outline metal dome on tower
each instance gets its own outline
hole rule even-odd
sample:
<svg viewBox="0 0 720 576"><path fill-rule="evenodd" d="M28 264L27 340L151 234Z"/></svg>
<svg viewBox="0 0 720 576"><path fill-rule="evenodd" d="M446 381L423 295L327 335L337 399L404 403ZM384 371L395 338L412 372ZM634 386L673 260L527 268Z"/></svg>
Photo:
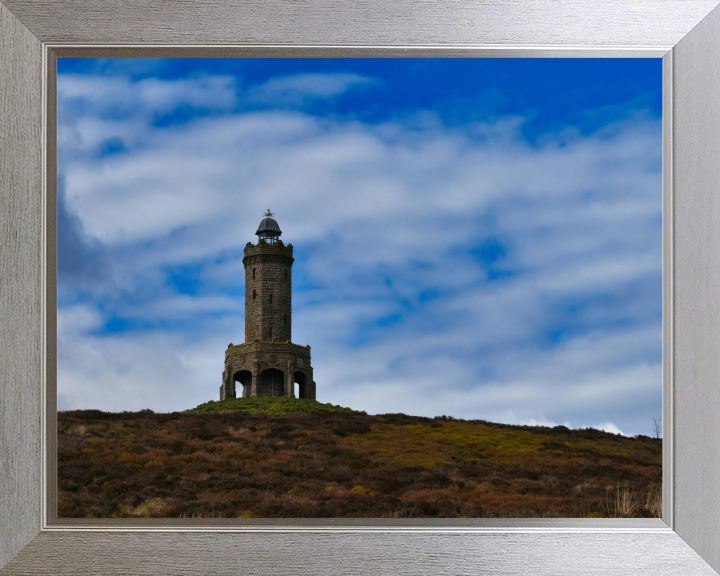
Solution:
<svg viewBox="0 0 720 576"><path fill-rule="evenodd" d="M269 244L275 244L282 232L276 220L273 219L274 214L268 209L264 215L265 217L261 222L255 234L258 235L260 240L263 240Z"/></svg>

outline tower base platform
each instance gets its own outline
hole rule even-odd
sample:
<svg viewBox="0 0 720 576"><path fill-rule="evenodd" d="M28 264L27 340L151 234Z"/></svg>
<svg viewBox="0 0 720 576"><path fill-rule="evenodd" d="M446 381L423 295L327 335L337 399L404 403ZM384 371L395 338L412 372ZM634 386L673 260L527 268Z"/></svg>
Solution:
<svg viewBox="0 0 720 576"><path fill-rule="evenodd" d="M253 343L236 345L230 344L225 354L225 368L220 389L220 401L238 397L236 393L236 382L240 384L239 397L274 396L283 396L316 399L316 387L310 362L310 346L302 346L288 342L262 342L257 340ZM295 384L298 384L298 394L295 393Z"/></svg>

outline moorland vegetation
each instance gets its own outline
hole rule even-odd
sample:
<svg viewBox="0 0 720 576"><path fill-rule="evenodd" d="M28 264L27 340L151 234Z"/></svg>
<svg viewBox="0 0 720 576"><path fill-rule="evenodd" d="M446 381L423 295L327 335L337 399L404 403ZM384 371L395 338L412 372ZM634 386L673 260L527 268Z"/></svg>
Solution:
<svg viewBox="0 0 720 576"><path fill-rule="evenodd" d="M644 436L630 438L593 429L572 430L565 427L514 426L446 417L428 418L397 414L371 415L308 400L250 398L208 403L183 413L72 411L58 413L58 516L63 517L154 517L213 518L308 517L661 517L661 440Z"/></svg>

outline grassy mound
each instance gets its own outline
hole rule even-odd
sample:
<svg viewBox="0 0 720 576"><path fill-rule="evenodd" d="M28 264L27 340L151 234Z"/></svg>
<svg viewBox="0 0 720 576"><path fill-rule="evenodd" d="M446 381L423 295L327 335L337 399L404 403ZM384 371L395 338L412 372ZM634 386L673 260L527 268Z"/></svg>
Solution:
<svg viewBox="0 0 720 576"><path fill-rule="evenodd" d="M210 401L183 412L188 413L219 413L242 412L272 414L311 413L333 412L366 414L349 408L327 403L321 403L315 400L301 399L286 397L255 397L251 398L239 398L222 401Z"/></svg>

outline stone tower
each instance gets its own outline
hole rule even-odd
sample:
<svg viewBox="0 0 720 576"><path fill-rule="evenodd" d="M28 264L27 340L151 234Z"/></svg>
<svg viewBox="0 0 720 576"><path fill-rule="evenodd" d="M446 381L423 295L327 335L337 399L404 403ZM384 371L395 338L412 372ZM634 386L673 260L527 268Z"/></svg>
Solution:
<svg viewBox="0 0 720 576"><path fill-rule="evenodd" d="M294 261L292 244L285 246L279 238L282 232L269 210L255 233L259 237L257 245L248 242L244 250L245 286L245 343L238 345L230 344L225 354L225 368L220 389L220 401L236 397L236 381L241 384L241 397L270 396L282 396L295 397L295 383L298 383L298 394L300 398L315 399L315 385L310 359L310 347L291 343L292 313L292 266Z"/></svg>

